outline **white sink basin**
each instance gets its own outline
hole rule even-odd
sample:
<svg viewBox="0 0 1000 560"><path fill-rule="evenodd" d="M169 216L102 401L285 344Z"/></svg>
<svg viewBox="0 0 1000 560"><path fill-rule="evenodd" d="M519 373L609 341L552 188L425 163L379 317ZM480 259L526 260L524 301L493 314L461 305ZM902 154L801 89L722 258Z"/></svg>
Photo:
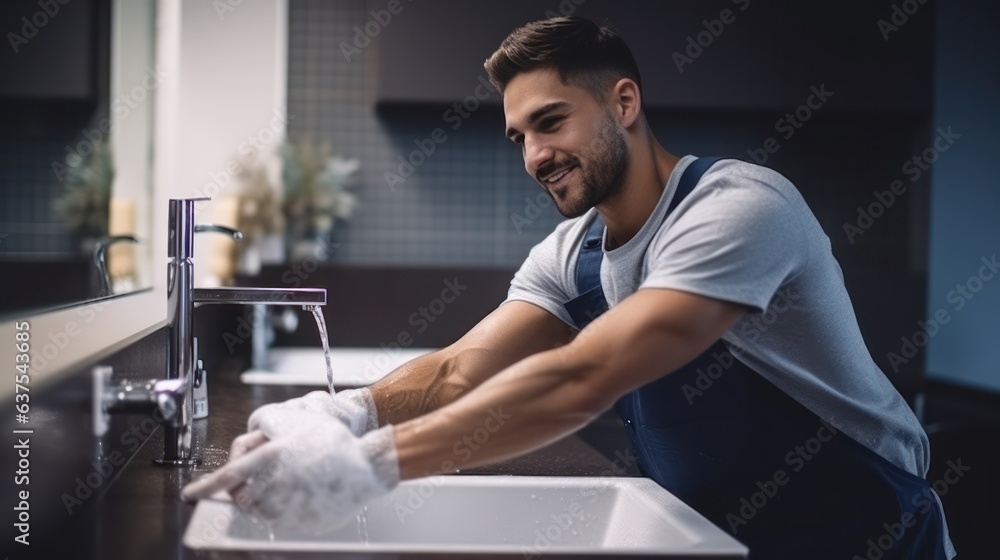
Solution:
<svg viewBox="0 0 1000 560"><path fill-rule="evenodd" d="M441 476L403 482L393 493L371 503L357 521L323 535L280 531L272 536L269 530L224 498L200 501L184 535L184 544L193 549L222 550L415 553L434 554L462 553L511 554L526 558L544 554L619 554L729 558L746 558L747 549L649 478L624 478L458 476Z"/></svg>
<svg viewBox="0 0 1000 560"><path fill-rule="evenodd" d="M364 386L374 383L402 364L415 358L435 350L430 348L331 348L331 359L335 386ZM327 386L326 364L322 348L294 348L275 348L269 351L270 365L266 370L246 370L241 375L241 381L248 384L310 385Z"/></svg>

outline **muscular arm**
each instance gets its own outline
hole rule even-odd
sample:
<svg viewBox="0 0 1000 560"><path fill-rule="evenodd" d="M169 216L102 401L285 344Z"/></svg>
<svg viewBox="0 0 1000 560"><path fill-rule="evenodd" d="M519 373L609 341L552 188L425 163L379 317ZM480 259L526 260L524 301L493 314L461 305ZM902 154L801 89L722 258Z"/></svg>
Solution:
<svg viewBox="0 0 1000 560"><path fill-rule="evenodd" d="M401 423L446 405L482 383L488 378L530 355L568 344L576 331L546 311L532 304L520 301L511 301L500 306L452 345L404 364L370 387L378 412L380 425Z"/></svg>
<svg viewBox="0 0 1000 560"><path fill-rule="evenodd" d="M395 426L395 440L403 479L456 469L473 467L520 455L545 445L580 428L615 402L620 396L684 365L711 345L747 311L743 306L679 291L664 289L641 289L586 327L570 344L556 348L534 345L536 351L480 384L465 396L431 413ZM477 436L474 453L467 439L479 428L485 428L490 437L482 444Z"/></svg>

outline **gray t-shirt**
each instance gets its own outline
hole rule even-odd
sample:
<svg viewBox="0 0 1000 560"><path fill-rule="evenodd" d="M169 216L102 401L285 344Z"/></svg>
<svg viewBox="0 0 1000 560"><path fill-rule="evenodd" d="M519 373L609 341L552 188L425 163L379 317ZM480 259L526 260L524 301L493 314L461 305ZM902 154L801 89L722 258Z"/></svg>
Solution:
<svg viewBox="0 0 1000 560"><path fill-rule="evenodd" d="M897 466L920 477L926 477L930 458L928 437L907 404L873 360L863 340L839 265L832 254L830 241L794 185L774 170L737 160L721 160L707 171L695 189L664 219L682 173L696 157L688 155L678 161L651 216L637 234L626 243L608 252L606 232L600 282L610 307L642 288L669 288L745 305L752 309L722 336L733 355L827 422ZM506 301L523 300L539 306L575 327L563 304L576 296L575 271L580 244L597 211L593 208L583 216L561 222L547 238L534 247L512 281ZM949 556L955 555L950 542L946 540Z"/></svg>

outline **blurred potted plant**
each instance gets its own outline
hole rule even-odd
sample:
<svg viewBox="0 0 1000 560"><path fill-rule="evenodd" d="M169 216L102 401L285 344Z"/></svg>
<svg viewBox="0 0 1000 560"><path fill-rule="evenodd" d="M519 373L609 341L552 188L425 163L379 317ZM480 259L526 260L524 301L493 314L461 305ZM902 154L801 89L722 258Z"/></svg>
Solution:
<svg viewBox="0 0 1000 560"><path fill-rule="evenodd" d="M282 181L284 189L283 211L287 227L287 238L290 246L289 257L294 260L301 259L313 253L317 244L328 244L331 231L338 220L349 219L357 205L357 197L348 191L352 179L360 166L360 161L333 155L328 143L318 145L308 139L294 143L287 143L282 146Z"/></svg>
<svg viewBox="0 0 1000 560"><path fill-rule="evenodd" d="M102 141L98 141L93 144L93 152L87 158L74 153L67 154L65 172L66 191L54 201L54 211L64 219L68 228L79 236L82 250L88 254L92 252L97 239L107 234L108 228L110 194L114 175L113 160L110 147Z"/></svg>

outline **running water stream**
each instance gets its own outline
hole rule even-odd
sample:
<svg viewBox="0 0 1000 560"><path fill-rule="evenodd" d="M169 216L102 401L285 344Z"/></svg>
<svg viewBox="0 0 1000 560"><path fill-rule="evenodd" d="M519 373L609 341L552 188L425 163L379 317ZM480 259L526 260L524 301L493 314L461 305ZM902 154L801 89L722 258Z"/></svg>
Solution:
<svg viewBox="0 0 1000 560"><path fill-rule="evenodd" d="M312 313L317 325L323 349L327 371L327 376L329 391L331 395L335 394L331 356L327 329L321 306L313 305L304 305L303 309ZM368 543L367 518L367 506L357 516L359 538L362 543ZM273 540L273 530L270 534L272 542Z"/></svg>
<svg viewBox="0 0 1000 560"><path fill-rule="evenodd" d="M317 325L324 353L327 372L328 387L331 395L335 394L331 356L329 345L329 340L324 317L322 313L322 307L317 305L304 305L303 309L312 313Z"/></svg>
<svg viewBox="0 0 1000 560"><path fill-rule="evenodd" d="M361 543L367 544L369 540L367 524L367 506L365 506L357 517L359 538Z"/></svg>

